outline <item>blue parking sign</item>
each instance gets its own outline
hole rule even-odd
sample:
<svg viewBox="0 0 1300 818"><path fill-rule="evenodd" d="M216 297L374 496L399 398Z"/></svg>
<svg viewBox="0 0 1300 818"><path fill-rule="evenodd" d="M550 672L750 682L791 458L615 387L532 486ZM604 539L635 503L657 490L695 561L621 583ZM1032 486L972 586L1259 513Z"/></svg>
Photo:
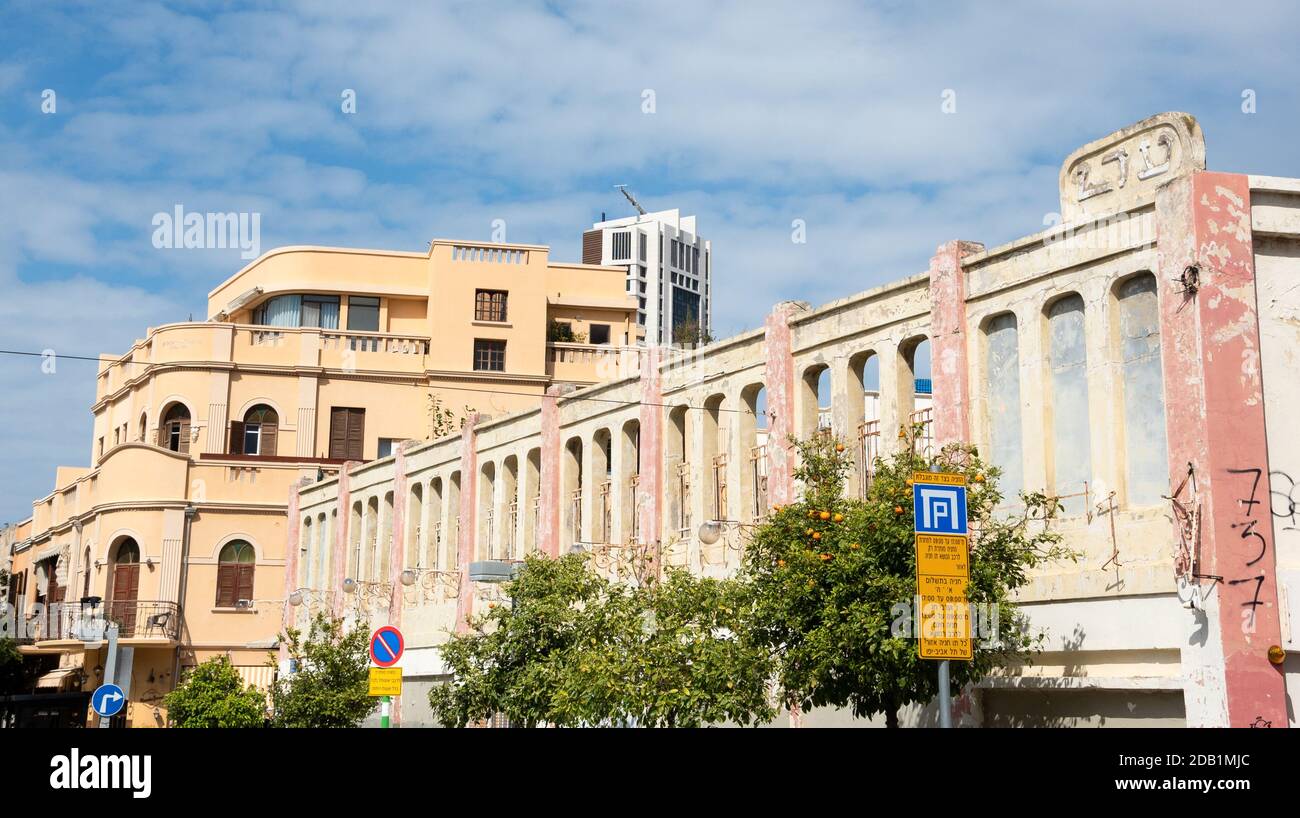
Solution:
<svg viewBox="0 0 1300 818"><path fill-rule="evenodd" d="M968 535L967 512L967 489L965 485L913 481L915 529L917 533L957 535Z"/></svg>

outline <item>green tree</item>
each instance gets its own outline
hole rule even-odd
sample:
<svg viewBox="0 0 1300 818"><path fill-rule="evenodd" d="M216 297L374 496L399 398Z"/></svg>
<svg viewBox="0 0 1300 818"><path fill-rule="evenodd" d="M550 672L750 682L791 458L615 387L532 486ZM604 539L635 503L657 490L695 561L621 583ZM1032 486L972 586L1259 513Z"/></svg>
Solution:
<svg viewBox="0 0 1300 818"><path fill-rule="evenodd" d="M866 501L844 497L844 478L853 466L843 444L827 435L796 443L800 459L795 476L804 486L803 500L778 509L755 531L745 555L740 576L749 595L745 604L745 638L770 650L775 658L778 688L785 705L847 707L859 718L883 712L889 726L897 726L901 707L929 701L938 693L935 662L920 659L908 624L916 588L911 475L918 470L965 474L969 487L970 565L969 600L997 613L997 638L975 639L974 661L951 662L953 689L984 677L992 668L1030 659L1037 645L1012 601L1013 593L1028 582L1028 571L1046 562L1075 557L1043 522L1058 510L1057 502L1041 494L1021 494L1019 510L1010 514L997 487L998 470L985 464L973 446L950 444L931 459L916 452L915 431L901 434L901 453L876 462Z"/></svg>
<svg viewBox="0 0 1300 818"><path fill-rule="evenodd" d="M10 695L30 692L31 681L31 675L25 666L22 655L19 651L16 641L11 638L2 638L0 642L0 695Z"/></svg>
<svg viewBox="0 0 1300 818"><path fill-rule="evenodd" d="M169 721L175 726L185 728L239 728L264 726L267 719L267 698L255 688L246 686L227 656L218 656L201 663L188 674L183 683L165 697L164 703L167 708Z"/></svg>
<svg viewBox="0 0 1300 818"><path fill-rule="evenodd" d="M675 345L686 348L691 348L708 345L715 340L712 334L698 322L693 320L679 324L673 328L672 340Z"/></svg>
<svg viewBox="0 0 1300 818"><path fill-rule="evenodd" d="M281 639L287 643L289 656L296 666L297 671L277 680L272 693L273 727L355 727L376 708L378 701L368 695L368 675L369 661L368 632L362 628L345 631L342 620L317 614L313 619L306 635L292 627Z"/></svg>
<svg viewBox="0 0 1300 818"><path fill-rule="evenodd" d="M584 555L568 555L556 561L531 556L510 588L514 607L496 606L473 621L469 632L452 636L441 651L454 680L431 691L430 704L441 723L458 727L499 713L520 725L552 724L566 726L632 723L644 726L697 726L729 720L745 724L774 714L765 694L771 667L764 650L746 645L735 636L738 614L735 583L695 577L675 570L662 582L636 586L610 582L590 568Z"/></svg>

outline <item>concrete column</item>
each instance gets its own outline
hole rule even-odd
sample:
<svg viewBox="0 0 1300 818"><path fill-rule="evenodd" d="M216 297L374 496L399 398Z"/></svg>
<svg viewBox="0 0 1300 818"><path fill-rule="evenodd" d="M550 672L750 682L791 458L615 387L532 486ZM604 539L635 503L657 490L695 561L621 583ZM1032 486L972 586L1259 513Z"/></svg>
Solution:
<svg viewBox="0 0 1300 818"><path fill-rule="evenodd" d="M1196 540L1174 568L1181 581L1190 583L1203 599L1202 612L1187 614L1190 650L1183 651L1189 679L1185 691L1189 725L1246 727L1261 720L1280 728L1288 723L1282 670L1267 661L1269 646L1281 644L1273 523L1270 508L1270 479L1259 356L1260 345L1248 179L1243 175L1201 172L1175 179L1159 189L1156 209L1159 300L1171 491L1176 491L1191 467L1195 477L1174 499L1200 514L1199 555ZM1175 543L1181 540L1180 527L1175 523Z"/></svg>
<svg viewBox="0 0 1300 818"><path fill-rule="evenodd" d="M393 490L394 496L389 554L391 591L388 620L389 624L400 629L402 625L404 596L400 577L405 567L406 517L408 497L408 480L406 472L406 449L419 443L408 439L399 444L394 455L394 473ZM392 702L390 719L393 726L400 726L402 697L397 695Z"/></svg>
<svg viewBox="0 0 1300 818"><path fill-rule="evenodd" d="M387 544L389 559L391 592L388 623L400 629L402 621L402 607L404 598L400 578L405 567L406 517L409 491L406 470L406 449L418 443L410 440L400 442L394 454L393 506L391 525L391 535Z"/></svg>
<svg viewBox="0 0 1300 818"><path fill-rule="evenodd" d="M288 602L288 598L297 588L297 580L301 546L300 489L311 483L310 479L302 477L291 484L287 501L286 550L284 564L284 584L281 631L283 632L294 625L294 608ZM278 658L281 668L285 668L289 660L287 644L281 639Z"/></svg>
<svg viewBox="0 0 1300 818"><path fill-rule="evenodd" d="M456 616L457 633L468 631L468 619L472 614L472 586L468 575L470 564L474 559L477 530L477 509L478 503L477 476L476 426L480 418L480 413L471 412L465 419L461 432L461 457L460 461L461 487L459 507L458 544L458 562L460 567L459 592Z"/></svg>
<svg viewBox="0 0 1300 818"><path fill-rule="evenodd" d="M794 475L795 453L789 441L794 432L796 392L792 346L792 335L788 320L801 308L797 302L782 302L774 306L765 323L766 387L768 423L767 456L769 461L768 502L772 505L784 505L795 500Z"/></svg>
<svg viewBox="0 0 1300 818"><path fill-rule="evenodd" d="M639 524L642 542L648 544L661 542L662 529L661 504L664 488L663 428L664 418L661 366L661 349L657 346L648 346L644 351L641 363L640 450L639 502L641 518Z"/></svg>
<svg viewBox="0 0 1300 818"><path fill-rule="evenodd" d="M879 399L878 403L880 436L879 453L883 458L898 451L900 429L907 424L908 407L900 400L901 390L911 376L901 358L897 341L889 340L878 343L879 375Z"/></svg>
<svg viewBox="0 0 1300 818"><path fill-rule="evenodd" d="M547 387L540 409L541 429L540 435L541 451L540 485L537 542L539 553L553 557L559 557L560 527L562 508L560 473L561 469L561 454L559 412L557 398L564 391L560 386Z"/></svg>
<svg viewBox="0 0 1300 818"><path fill-rule="evenodd" d="M1015 310L1019 350L1021 439L1024 467L1024 488L1030 491L1045 490L1047 483L1047 471L1046 442L1049 438L1043 408L1042 396L1046 394L1045 382L1048 377L1045 362L1043 314L1037 306L1022 306Z"/></svg>
<svg viewBox="0 0 1300 818"><path fill-rule="evenodd" d="M355 465L360 465L360 461L346 461L340 468L337 479L336 515L338 522L335 526L331 573L333 580L333 587L331 591L331 604L335 617L342 617L344 610L344 594L342 588L342 581L347 575L347 555L351 518L350 471Z"/></svg>
<svg viewBox="0 0 1300 818"><path fill-rule="evenodd" d="M983 245L975 242L949 241L938 247L929 267L929 290L931 306L931 343L933 398L933 425L936 448L952 442L967 442L971 440L970 412L968 340L966 321L966 275L961 263L962 257L984 250Z"/></svg>

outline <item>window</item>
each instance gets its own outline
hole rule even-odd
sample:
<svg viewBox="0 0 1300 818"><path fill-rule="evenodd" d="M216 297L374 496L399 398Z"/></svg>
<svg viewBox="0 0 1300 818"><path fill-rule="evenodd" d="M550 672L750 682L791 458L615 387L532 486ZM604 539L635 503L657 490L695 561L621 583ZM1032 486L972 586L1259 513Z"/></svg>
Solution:
<svg viewBox="0 0 1300 818"><path fill-rule="evenodd" d="M288 327L312 327L337 330L340 298L336 296L309 294L304 295L292 294L271 297L253 311L253 323L260 325Z"/></svg>
<svg viewBox="0 0 1300 818"><path fill-rule="evenodd" d="M589 339L591 344L609 344L610 340L610 325L600 324L592 324L590 327L590 335Z"/></svg>
<svg viewBox="0 0 1300 818"><path fill-rule="evenodd" d="M678 250L678 242L674 239L671 243L671 265L675 267L679 266L678 261L679 257Z"/></svg>
<svg viewBox="0 0 1300 818"><path fill-rule="evenodd" d="M1119 310L1119 341L1123 372L1122 385L1126 450L1126 492L1128 502L1135 507L1159 504L1168 486L1168 468L1158 303L1156 280L1151 273L1143 273L1122 282L1117 290Z"/></svg>
<svg viewBox="0 0 1300 818"><path fill-rule="evenodd" d="M348 299L348 312L347 329L355 331L379 331L379 299L375 297L363 297L353 296Z"/></svg>
<svg viewBox="0 0 1300 818"><path fill-rule="evenodd" d="M380 458L391 456L399 439L391 438L381 438L378 439L378 448L377 457Z"/></svg>
<svg viewBox="0 0 1300 818"><path fill-rule="evenodd" d="M165 414L163 422L160 427L158 445L176 452L188 453L191 421L189 410L182 404L177 403L172 405Z"/></svg>
<svg viewBox="0 0 1300 818"><path fill-rule="evenodd" d="M639 233L639 260L643 262L647 259L647 237L645 233Z"/></svg>
<svg viewBox="0 0 1300 818"><path fill-rule="evenodd" d="M474 354L473 369L479 371L505 371L505 356L506 342L502 340L494 340L476 339L474 343Z"/></svg>
<svg viewBox="0 0 1300 818"><path fill-rule="evenodd" d="M1004 313L989 320L986 329L986 363L988 382L988 426L990 438L990 459L1004 471L1001 488L1006 498L1016 498L1023 487L1023 462L1019 378L1018 329L1015 314Z"/></svg>
<svg viewBox="0 0 1300 818"><path fill-rule="evenodd" d="M507 291L485 290L476 290L475 311L475 320L482 321L505 322L507 318Z"/></svg>
<svg viewBox="0 0 1300 818"><path fill-rule="evenodd" d="M611 233L612 245L612 260L628 260L631 256L631 234L626 231Z"/></svg>
<svg viewBox="0 0 1300 818"><path fill-rule="evenodd" d="M301 326L328 329L338 329L339 305L339 296L304 295L302 302Z"/></svg>
<svg viewBox="0 0 1300 818"><path fill-rule="evenodd" d="M1079 294L1070 294L1055 301L1048 310L1050 378L1051 388L1050 407L1053 471L1053 491L1059 496L1067 514L1082 514L1087 510L1084 483L1092 480L1090 451L1089 406L1084 301Z"/></svg>
<svg viewBox="0 0 1300 818"><path fill-rule="evenodd" d="M332 407L331 412L330 443L330 459L363 461L363 453L365 410L357 408Z"/></svg>
<svg viewBox="0 0 1300 818"><path fill-rule="evenodd" d="M224 546L219 554L216 597L216 608L234 608L239 600L253 600L253 585L255 564L255 553L253 547L247 541L235 540Z"/></svg>
<svg viewBox="0 0 1300 818"><path fill-rule="evenodd" d="M243 421L235 421L231 423L229 452L233 454L272 456L276 454L278 431L278 416L274 409L265 405L257 405L247 412Z"/></svg>

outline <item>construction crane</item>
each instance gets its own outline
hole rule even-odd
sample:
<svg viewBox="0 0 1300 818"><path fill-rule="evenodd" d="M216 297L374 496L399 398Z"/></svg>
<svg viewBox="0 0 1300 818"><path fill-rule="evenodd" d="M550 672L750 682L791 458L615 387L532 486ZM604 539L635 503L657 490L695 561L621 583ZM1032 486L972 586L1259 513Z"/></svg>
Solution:
<svg viewBox="0 0 1300 818"><path fill-rule="evenodd" d="M627 189L627 185L623 184L615 185L615 186L640 214L642 216L648 215L647 211L640 205L634 197Z"/></svg>

